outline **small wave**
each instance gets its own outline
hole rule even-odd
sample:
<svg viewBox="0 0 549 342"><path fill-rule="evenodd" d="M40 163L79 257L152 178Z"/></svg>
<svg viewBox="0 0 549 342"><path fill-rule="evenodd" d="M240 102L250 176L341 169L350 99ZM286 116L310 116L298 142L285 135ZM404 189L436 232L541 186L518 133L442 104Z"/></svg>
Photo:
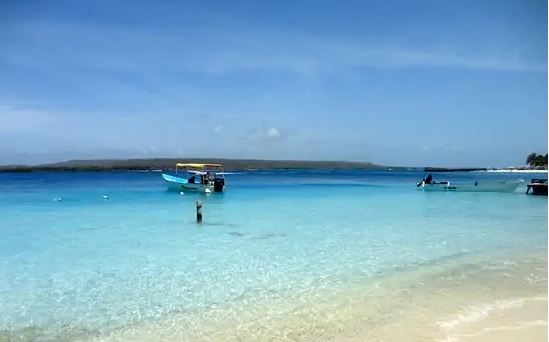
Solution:
<svg viewBox="0 0 549 342"><path fill-rule="evenodd" d="M547 325L547 322L543 320L533 320L535 321L524 322L516 326L506 326L492 327L484 328L483 330L488 332L492 331L507 330L518 330L526 327L545 326Z"/></svg>
<svg viewBox="0 0 549 342"><path fill-rule="evenodd" d="M541 320L535 320L533 321L519 322L518 324L509 326L504 325L495 327L485 327L478 331L471 333L458 334L453 336L447 336L444 340L440 340L440 342L455 342L460 341L462 337L468 338L475 337L479 337L483 335L485 340L500 340L491 336L490 338L490 333L499 332L509 332L513 331L522 330L526 328L543 327L547 327L547 321ZM485 335L488 334L488 337Z"/></svg>
<svg viewBox="0 0 549 342"><path fill-rule="evenodd" d="M487 304L470 306L470 307L466 309L464 313L459 314L457 318L450 320L437 322L437 325L446 330L450 330L460 325L474 322L482 320L488 317L495 312L499 312L522 306L525 302L534 301L547 301L547 296L534 296L536 297L515 298L503 300L498 300Z"/></svg>

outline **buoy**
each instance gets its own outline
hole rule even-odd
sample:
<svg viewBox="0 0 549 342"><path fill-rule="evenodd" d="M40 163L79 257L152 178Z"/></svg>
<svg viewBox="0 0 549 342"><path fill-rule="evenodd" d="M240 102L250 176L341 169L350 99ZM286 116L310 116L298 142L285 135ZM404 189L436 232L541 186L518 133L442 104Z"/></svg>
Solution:
<svg viewBox="0 0 549 342"><path fill-rule="evenodd" d="M199 199L196 203L196 215L197 223L201 223L202 221L202 203Z"/></svg>
<svg viewBox="0 0 549 342"><path fill-rule="evenodd" d="M183 195L184 195L186 194L182 191L178 194Z"/></svg>

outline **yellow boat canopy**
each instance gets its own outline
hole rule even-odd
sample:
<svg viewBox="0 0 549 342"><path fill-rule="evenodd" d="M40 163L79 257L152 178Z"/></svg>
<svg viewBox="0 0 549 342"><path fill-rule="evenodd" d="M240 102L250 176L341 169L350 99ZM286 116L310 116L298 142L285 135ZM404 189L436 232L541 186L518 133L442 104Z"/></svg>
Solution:
<svg viewBox="0 0 549 342"><path fill-rule="evenodd" d="M185 167L201 169L208 168L222 168L222 165L220 164L213 164L191 163L178 163L177 162L176 167Z"/></svg>

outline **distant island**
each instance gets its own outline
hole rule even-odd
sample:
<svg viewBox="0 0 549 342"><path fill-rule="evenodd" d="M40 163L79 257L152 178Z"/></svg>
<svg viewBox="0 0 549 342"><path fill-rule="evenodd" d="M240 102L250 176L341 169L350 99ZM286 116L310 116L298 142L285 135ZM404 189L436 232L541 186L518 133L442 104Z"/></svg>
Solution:
<svg viewBox="0 0 549 342"><path fill-rule="evenodd" d="M526 166L517 167L495 168L456 168L434 167L425 167L424 170L426 172L465 172L478 171L501 172L519 172L536 173L540 173L547 172L548 160L548 154L543 155L543 154L530 153L526 159Z"/></svg>
<svg viewBox="0 0 549 342"><path fill-rule="evenodd" d="M439 172L499 171L506 171L510 169L518 171L541 169L547 170L547 166L529 166L518 168L495 169L483 168L460 168L386 166L368 162L342 161L283 160L241 159L208 158L152 158L148 159L112 159L90 160L74 160L36 165L0 165L0 172L22 172L45 171L157 171L162 170L167 171L174 170L175 164L180 162L195 163L221 163L226 171L249 171L299 169L338 170L378 170L399 171L406 170L410 171Z"/></svg>
<svg viewBox="0 0 549 342"><path fill-rule="evenodd" d="M155 158L151 159L102 160L74 160L55 163L32 166L26 165L12 165L0 166L0 172L61 171L144 171L173 170L177 162L200 163L218 163L224 165L225 170L230 171L264 170L271 169L313 169L336 170L350 169L371 170L386 170L388 167L367 162L333 161L311 161L287 160L232 159L207 158ZM391 167L391 169L404 169L399 167Z"/></svg>

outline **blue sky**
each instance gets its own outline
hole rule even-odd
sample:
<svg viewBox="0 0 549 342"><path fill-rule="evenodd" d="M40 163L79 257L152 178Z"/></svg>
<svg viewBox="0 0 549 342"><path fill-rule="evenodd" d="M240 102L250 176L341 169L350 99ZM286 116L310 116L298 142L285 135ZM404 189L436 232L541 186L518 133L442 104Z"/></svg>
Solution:
<svg viewBox="0 0 549 342"><path fill-rule="evenodd" d="M0 164L45 162L78 158L207 157L370 161L387 165L500 166L523 164L528 152L547 153L547 0L489 1L315 1L0 1Z"/></svg>

